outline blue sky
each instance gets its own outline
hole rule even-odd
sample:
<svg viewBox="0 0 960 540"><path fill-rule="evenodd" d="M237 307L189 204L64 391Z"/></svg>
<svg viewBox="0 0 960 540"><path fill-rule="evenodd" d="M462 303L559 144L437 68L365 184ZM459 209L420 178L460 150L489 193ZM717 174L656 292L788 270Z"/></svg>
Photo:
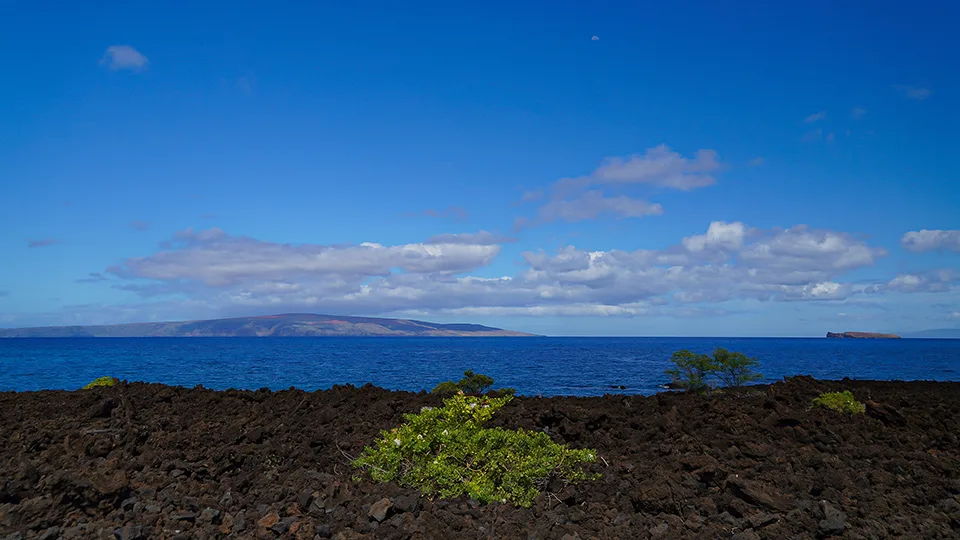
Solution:
<svg viewBox="0 0 960 540"><path fill-rule="evenodd" d="M795 5L703 1L649 4L620 2L542 3L371 2L364 5L205 3L63 5L56 10L26 2L8 9L0 24L0 259L0 326L119 323L302 311L476 322L554 335L821 335L828 330L907 331L960 327L960 163L954 157L960 113L960 7L948 2L807 2Z"/></svg>

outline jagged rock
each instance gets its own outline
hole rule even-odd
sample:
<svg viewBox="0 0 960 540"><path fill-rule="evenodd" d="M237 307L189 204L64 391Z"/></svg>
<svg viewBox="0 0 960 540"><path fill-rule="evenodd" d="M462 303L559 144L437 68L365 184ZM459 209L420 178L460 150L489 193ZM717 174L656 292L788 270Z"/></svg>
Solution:
<svg viewBox="0 0 960 540"><path fill-rule="evenodd" d="M773 524L780 520L778 515L767 513L762 513L749 516L747 519L753 529L759 529Z"/></svg>
<svg viewBox="0 0 960 540"><path fill-rule="evenodd" d="M193 512L177 512L172 515L171 518L174 521L182 521L193 522L197 519L197 514Z"/></svg>
<svg viewBox="0 0 960 540"><path fill-rule="evenodd" d="M399 512L415 512L419 507L419 498L413 495L405 495L396 498L394 502L394 509Z"/></svg>
<svg viewBox="0 0 960 540"><path fill-rule="evenodd" d="M269 528L271 530L279 535L283 535L285 533L290 529L291 525L297 521L297 516L289 516L282 519Z"/></svg>
<svg viewBox="0 0 960 540"><path fill-rule="evenodd" d="M114 531L114 536L119 540L145 540L146 536L144 535L142 526L128 523L128 524L121 528Z"/></svg>
<svg viewBox="0 0 960 540"><path fill-rule="evenodd" d="M297 501L298 506L302 509L309 509L310 505L314 498L314 491L311 489L305 489L301 491Z"/></svg>
<svg viewBox="0 0 960 540"><path fill-rule="evenodd" d="M60 536L60 527L50 527L42 532L37 536L37 540L57 540Z"/></svg>
<svg viewBox="0 0 960 540"><path fill-rule="evenodd" d="M369 517L381 523L387 517L388 513L393 506L392 501L388 498L384 498L371 505L368 513Z"/></svg>
<svg viewBox="0 0 960 540"><path fill-rule="evenodd" d="M793 502L788 498L776 491L773 487L757 482L749 481L742 478L737 475L731 475L726 482L726 487L735 495L750 504L760 506L770 510L774 510L784 512L790 510L793 506Z"/></svg>
<svg viewBox="0 0 960 540"><path fill-rule="evenodd" d="M822 536L832 536L842 534L846 526L846 514L833 507L828 501L821 501L820 508L824 518L819 521L818 526L818 533Z"/></svg>
<svg viewBox="0 0 960 540"><path fill-rule="evenodd" d="M871 417L875 418L885 423L900 426L905 426L907 422L906 418L895 408L885 404L881 404L871 400L865 402L866 410L866 414Z"/></svg>
<svg viewBox="0 0 960 540"><path fill-rule="evenodd" d="M332 535L331 526L328 524L319 524L316 528L316 533L315 538L319 538L323 539L330 538Z"/></svg>
<svg viewBox="0 0 960 540"><path fill-rule="evenodd" d="M270 510L267 514L262 517L257 523L259 527L266 528L271 528L280 521L280 517L278 513L274 510Z"/></svg>
<svg viewBox="0 0 960 540"><path fill-rule="evenodd" d="M216 509L208 507L202 511L199 517L199 521L203 523L208 523L216 525L220 523L220 511Z"/></svg>

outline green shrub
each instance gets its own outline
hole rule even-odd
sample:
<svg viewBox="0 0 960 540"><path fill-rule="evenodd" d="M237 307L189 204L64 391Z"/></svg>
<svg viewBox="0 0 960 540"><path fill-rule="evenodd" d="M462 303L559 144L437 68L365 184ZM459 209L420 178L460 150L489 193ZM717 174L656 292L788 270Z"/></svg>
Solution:
<svg viewBox="0 0 960 540"><path fill-rule="evenodd" d="M757 360L747 356L740 352L730 352L723 348L717 348L713 354L715 375L726 387L740 387L748 382L761 379L762 375L751 370L757 365Z"/></svg>
<svg viewBox="0 0 960 540"><path fill-rule="evenodd" d="M553 442L546 433L481 427L513 396L493 397L471 397L461 393L445 400L443 407L423 409L420 414L406 414L404 425L382 433L374 445L366 447L353 466L367 469L374 480L381 482L393 482L418 489L427 494L448 497L466 495L484 503L494 501L529 506L550 479L558 478L571 482L593 478L582 470L582 464L596 461L595 450L574 450Z"/></svg>
<svg viewBox="0 0 960 540"><path fill-rule="evenodd" d="M825 407L839 412L843 412L853 414L860 414L865 413L866 409L865 405L861 402L856 401L853 394L849 391L837 392L822 393L816 398L812 400L812 405Z"/></svg>
<svg viewBox="0 0 960 540"><path fill-rule="evenodd" d="M674 352L671 359L675 366L665 372L672 377L673 383L686 390L701 393L705 392L711 388L711 378L716 378L726 387L740 387L748 382L762 378L760 374L752 371L753 367L757 365L757 360L738 352L732 352L719 347L714 350L712 357L705 354L696 354L688 350L682 350Z"/></svg>
<svg viewBox="0 0 960 540"><path fill-rule="evenodd" d="M119 380L113 377L106 376L98 378L81 388L84 389L89 389L97 387L105 387L114 386Z"/></svg>
<svg viewBox="0 0 960 540"><path fill-rule="evenodd" d="M492 386L495 380L490 377L482 374L474 374L472 370L468 370L464 372L464 378L455 383L451 381L440 382L430 393L446 395L461 392L468 394L482 394Z"/></svg>

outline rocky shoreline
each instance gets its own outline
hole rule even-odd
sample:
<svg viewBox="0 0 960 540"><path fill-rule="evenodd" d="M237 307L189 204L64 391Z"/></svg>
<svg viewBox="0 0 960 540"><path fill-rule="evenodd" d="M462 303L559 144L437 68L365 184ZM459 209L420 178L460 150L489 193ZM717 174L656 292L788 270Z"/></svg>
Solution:
<svg viewBox="0 0 960 540"><path fill-rule="evenodd" d="M707 397L674 393L594 398L517 398L497 414L492 425L545 431L558 442L597 449L600 459L591 467L602 479L574 486L550 484L530 509L465 500L429 500L413 490L358 479L348 461L383 430L401 423L403 414L440 402L432 395L340 386L321 392L215 391L133 383L77 392L0 393L0 479L0 538L117 538L125 540L152 538L397 538L735 538L740 540L826 537L855 538L956 538L960 529L960 383L919 382L823 381L796 376L783 382ZM867 406L867 414L852 416L810 407L810 401L821 392L850 389Z"/></svg>

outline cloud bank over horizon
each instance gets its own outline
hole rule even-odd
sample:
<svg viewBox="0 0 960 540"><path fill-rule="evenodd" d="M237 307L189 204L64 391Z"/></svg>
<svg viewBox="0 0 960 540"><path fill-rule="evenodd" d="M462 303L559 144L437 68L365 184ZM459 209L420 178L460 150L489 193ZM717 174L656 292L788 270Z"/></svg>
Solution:
<svg viewBox="0 0 960 540"><path fill-rule="evenodd" d="M173 319L306 311L349 315L499 317L717 317L734 312L736 302L837 304L887 295L953 291L960 280L957 270L943 269L919 274L901 273L879 281L844 278L850 273L873 266L890 253L850 233L810 228L805 225L761 230L740 222L713 221L702 233L690 235L663 249L588 251L569 245L553 251L522 250L516 274L485 278L473 274L492 264L504 246L517 240L486 232L435 235L424 242L390 246L367 241L356 245L287 244L234 236L218 228L177 230L154 254L131 258L77 281L111 287L137 295L143 303L104 309L113 314L98 322L127 322L156 319L158 311ZM917 234L928 244L929 233L905 233L905 248L915 250ZM93 306L81 306L79 312L89 311Z"/></svg>

